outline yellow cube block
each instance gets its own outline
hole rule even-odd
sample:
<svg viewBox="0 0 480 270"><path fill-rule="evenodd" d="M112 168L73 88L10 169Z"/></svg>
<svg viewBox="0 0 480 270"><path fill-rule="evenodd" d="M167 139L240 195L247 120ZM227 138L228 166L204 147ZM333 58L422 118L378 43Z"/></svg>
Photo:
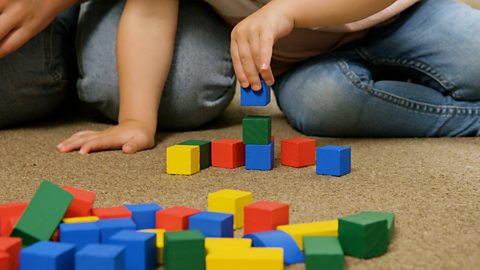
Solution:
<svg viewBox="0 0 480 270"><path fill-rule="evenodd" d="M225 189L209 194L208 197L208 210L214 212L220 212L229 213L234 215L234 229L242 228L244 225L244 207L252 203L252 193L250 192L235 190Z"/></svg>
<svg viewBox="0 0 480 270"><path fill-rule="evenodd" d="M247 249L252 247L252 239L246 238L205 238L205 246L207 253L207 254L212 252L215 251L219 251L235 249Z"/></svg>
<svg viewBox="0 0 480 270"><path fill-rule="evenodd" d="M96 216L86 216L84 217L79 217L65 218L62 220L64 224L65 223L81 223L94 222L100 219Z"/></svg>
<svg viewBox="0 0 480 270"><path fill-rule="evenodd" d="M284 231L293 237L296 242L301 250L303 250L303 236L338 236L338 220L331 220L329 221L306 223L300 224L282 225L277 227L277 230L281 230Z"/></svg>
<svg viewBox="0 0 480 270"><path fill-rule="evenodd" d="M184 145L173 145L175 146L168 147L166 153L166 161L167 174L187 175L191 175L196 173L200 171L200 146Z"/></svg>
<svg viewBox="0 0 480 270"><path fill-rule="evenodd" d="M250 248L248 249L242 249L222 250L224 251L217 250L206 256L206 270L280 270L284 270L284 263L283 258L284 256L282 248Z"/></svg>
<svg viewBox="0 0 480 270"><path fill-rule="evenodd" d="M165 230L161 229L146 229L144 230L139 230L139 232L154 233L156 233L156 237L157 257L158 265L163 264L164 246L164 236Z"/></svg>

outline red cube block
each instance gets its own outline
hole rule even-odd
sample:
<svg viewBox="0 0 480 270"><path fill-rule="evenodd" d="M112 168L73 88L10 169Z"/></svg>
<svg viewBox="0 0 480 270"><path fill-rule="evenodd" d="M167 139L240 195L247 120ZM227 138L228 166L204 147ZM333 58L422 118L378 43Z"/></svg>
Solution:
<svg viewBox="0 0 480 270"><path fill-rule="evenodd" d="M19 259L20 251L22 247L22 242L21 238L11 237L0 237L0 270L14 270L19 269ZM5 266L3 265L5 261Z"/></svg>
<svg viewBox="0 0 480 270"><path fill-rule="evenodd" d="M244 208L244 235L252 233L274 230L276 230L277 226L289 224L289 205L285 203L264 201L260 201L249 205Z"/></svg>
<svg viewBox="0 0 480 270"><path fill-rule="evenodd" d="M281 141L281 161L282 165L294 167L298 168L313 165L315 164L315 152L316 142L314 139L302 138L289 138Z"/></svg>
<svg viewBox="0 0 480 270"><path fill-rule="evenodd" d="M213 141L211 147L212 167L228 168L235 168L240 167L245 165L245 146L241 140L225 139Z"/></svg>
<svg viewBox="0 0 480 270"><path fill-rule="evenodd" d="M132 218L132 214L131 213L127 208L123 206L118 206L120 207L102 208L94 208L92 211L92 216L96 216L100 219L104 219L125 218Z"/></svg>
<svg viewBox="0 0 480 270"><path fill-rule="evenodd" d="M19 268L14 268L12 267L12 263L10 259L10 255L8 253L1 251L0 252L0 270L16 270Z"/></svg>
<svg viewBox="0 0 480 270"><path fill-rule="evenodd" d="M11 233L18 220L21 216L28 205L28 202L13 202L15 203L0 204L0 236L9 237Z"/></svg>
<svg viewBox="0 0 480 270"><path fill-rule="evenodd" d="M173 231L188 230L188 221L189 217L202 211L198 209L184 207L180 206L176 206L174 207L162 210L156 212L156 229L164 229L167 231Z"/></svg>
<svg viewBox="0 0 480 270"><path fill-rule="evenodd" d="M93 207L96 195L94 192L89 191L71 187L72 186L63 186L63 189L71 193L74 197L65 215L64 216L65 218L91 216L91 211Z"/></svg>

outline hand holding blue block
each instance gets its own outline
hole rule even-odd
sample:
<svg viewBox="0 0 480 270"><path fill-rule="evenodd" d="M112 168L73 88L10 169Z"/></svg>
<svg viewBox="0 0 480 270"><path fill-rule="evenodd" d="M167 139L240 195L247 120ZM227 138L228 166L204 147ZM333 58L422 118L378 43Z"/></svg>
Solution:
<svg viewBox="0 0 480 270"><path fill-rule="evenodd" d="M265 106L269 104L271 100L271 93L270 86L267 85L264 80L261 80L262 87L260 91L255 91L249 87L247 88L240 87L241 94L240 97L240 105L243 106Z"/></svg>

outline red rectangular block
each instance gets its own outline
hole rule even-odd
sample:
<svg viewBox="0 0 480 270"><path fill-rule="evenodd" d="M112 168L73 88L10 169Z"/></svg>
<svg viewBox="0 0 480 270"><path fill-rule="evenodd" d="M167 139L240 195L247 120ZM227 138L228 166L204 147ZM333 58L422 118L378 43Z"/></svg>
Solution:
<svg viewBox="0 0 480 270"><path fill-rule="evenodd" d="M0 270L15 270L19 269L19 259L20 251L22 246L22 242L21 238L11 237L0 237Z"/></svg>
<svg viewBox="0 0 480 270"><path fill-rule="evenodd" d="M10 203L0 205L0 236L6 237L10 235L18 220L21 216L28 205L28 202L16 202Z"/></svg>
<svg viewBox="0 0 480 270"><path fill-rule="evenodd" d="M315 164L315 152L316 142L314 139L304 138L291 138L287 139L281 140L281 164L286 166L297 167L303 167L313 165Z"/></svg>
<svg viewBox="0 0 480 270"><path fill-rule="evenodd" d="M89 191L81 189L70 187L72 186L63 186L62 188L67 191L71 193L74 197L64 217L66 218L75 217L91 216L91 211L93 207L96 195L94 192Z"/></svg>
<svg viewBox="0 0 480 270"><path fill-rule="evenodd" d="M252 204L248 205L244 208L244 234L248 234L253 233L274 230L276 230L277 226L281 225L285 225L289 224L289 205L285 203L264 201L260 201Z"/></svg>
<svg viewBox="0 0 480 270"><path fill-rule="evenodd" d="M212 156L212 167L229 168L235 168L240 167L245 165L245 146L241 140L225 139L213 141L211 146Z"/></svg>
<svg viewBox="0 0 480 270"><path fill-rule="evenodd" d="M8 253L0 251L0 270L14 270L13 266L12 268L10 257ZM15 270L17 270L16 268Z"/></svg>
<svg viewBox="0 0 480 270"><path fill-rule="evenodd" d="M127 208L123 206L118 206L120 207L102 208L94 208L92 211L92 216L96 216L100 219L104 219L125 218L132 218L132 214L131 213Z"/></svg>
<svg viewBox="0 0 480 270"><path fill-rule="evenodd" d="M164 229L167 231L173 231L188 230L188 221L189 217L202 211L198 209L184 207L180 206L176 206L171 208L166 209L156 212L156 229Z"/></svg>

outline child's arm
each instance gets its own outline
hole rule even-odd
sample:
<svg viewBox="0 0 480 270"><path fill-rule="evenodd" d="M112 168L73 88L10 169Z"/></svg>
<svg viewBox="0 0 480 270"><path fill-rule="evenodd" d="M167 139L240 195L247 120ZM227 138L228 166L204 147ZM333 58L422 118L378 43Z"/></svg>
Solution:
<svg viewBox="0 0 480 270"><path fill-rule="evenodd" d="M273 46L276 40L287 35L295 28L302 28L332 26L356 21L367 17L391 5L396 0L320 0L273 0L266 5L239 23L232 32L231 53L236 76L242 87L250 86L255 90L261 89L259 74L271 86L274 82L274 77L270 67Z"/></svg>
<svg viewBox="0 0 480 270"><path fill-rule="evenodd" d="M79 132L63 142L57 147L61 152L68 152L77 149L82 154L100 150L115 149L121 149L126 153L132 153L153 147L157 124L157 118L161 95L169 71L173 53L178 13L178 0L128 0L124 9L119 26L117 42L117 61L119 77L120 101L119 125L100 132L88 131Z"/></svg>

